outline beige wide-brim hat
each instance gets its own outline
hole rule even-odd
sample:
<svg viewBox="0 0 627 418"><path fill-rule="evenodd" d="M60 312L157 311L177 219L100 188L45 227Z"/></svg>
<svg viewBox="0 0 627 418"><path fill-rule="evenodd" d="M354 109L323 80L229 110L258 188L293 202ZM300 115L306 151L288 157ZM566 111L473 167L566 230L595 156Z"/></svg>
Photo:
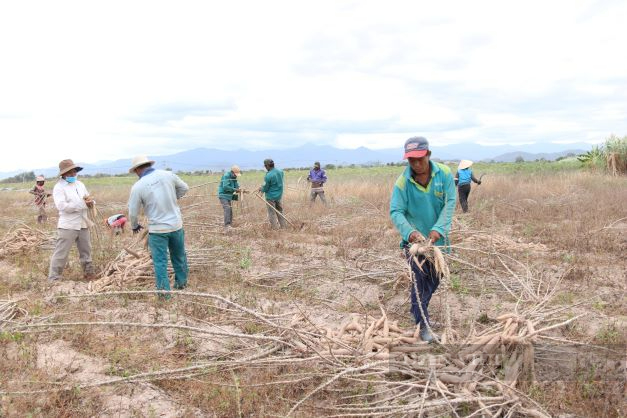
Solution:
<svg viewBox="0 0 627 418"><path fill-rule="evenodd" d="M133 173L136 168L142 165L150 163L151 167L155 162L154 160L150 160L146 155L140 155L134 157L131 162L131 168L129 169L129 173Z"/></svg>
<svg viewBox="0 0 627 418"><path fill-rule="evenodd" d="M473 165L473 162L470 160L461 160L459 164L458 169L464 169L468 168Z"/></svg>
<svg viewBox="0 0 627 418"><path fill-rule="evenodd" d="M241 176L241 170L238 165L233 165L231 168L231 170L236 176L237 177Z"/></svg>
<svg viewBox="0 0 627 418"><path fill-rule="evenodd" d="M67 173L69 171L75 168L77 172L82 170L83 168L74 164L72 160L70 159L64 159L66 160L62 160L59 164L59 172L58 176L60 177Z"/></svg>

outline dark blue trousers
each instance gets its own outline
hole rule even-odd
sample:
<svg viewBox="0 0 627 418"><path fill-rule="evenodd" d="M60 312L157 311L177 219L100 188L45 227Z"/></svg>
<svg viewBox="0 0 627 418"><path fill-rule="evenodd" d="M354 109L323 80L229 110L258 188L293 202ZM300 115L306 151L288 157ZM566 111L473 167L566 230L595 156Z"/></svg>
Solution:
<svg viewBox="0 0 627 418"><path fill-rule="evenodd" d="M418 298L416 294L416 286L420 295L420 300L427 322L429 319L428 306L432 296L438 287L440 282L439 278L432 263L423 256L419 255L414 258L409 256L409 253L405 250L406 257L411 266L416 285L412 281L411 288L411 306L410 311L414 316L416 324L422 324L422 317L418 303ZM416 264L415 259L417 259L419 264L422 263L421 268Z"/></svg>

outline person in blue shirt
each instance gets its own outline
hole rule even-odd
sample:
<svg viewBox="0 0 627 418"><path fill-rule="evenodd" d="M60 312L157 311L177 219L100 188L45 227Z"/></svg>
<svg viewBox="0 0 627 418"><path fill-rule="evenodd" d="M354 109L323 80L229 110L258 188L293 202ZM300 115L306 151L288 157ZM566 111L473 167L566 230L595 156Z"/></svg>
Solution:
<svg viewBox="0 0 627 418"><path fill-rule="evenodd" d="M473 162L469 160L461 160L458 166L458 170L454 180L457 186L458 190L460 204L464 213L468 212L468 197L471 190L471 181L479 185L481 184L481 180L476 179L472 171L471 167Z"/></svg>
<svg viewBox="0 0 627 418"><path fill-rule="evenodd" d="M317 196L319 196L322 203L326 206L326 202L325 193L323 187L327 180L327 177L324 169L321 169L320 162L315 161L313 169L310 172L306 180L311 183L310 202L310 206L314 204Z"/></svg>
<svg viewBox="0 0 627 418"><path fill-rule="evenodd" d="M411 310L416 323L420 328L420 336L423 341L429 342L433 341L433 336L426 324L430 324L429 319L428 306L432 296L439 285L440 278L432 262L422 255L411 256L408 249L412 243L418 243L426 239L438 246L447 245L449 233L456 202L455 188L452 173L448 166L430 160L431 153L428 141L423 137L413 137L406 140L404 159L408 159L408 166L395 182L390 205L391 220L401 235L401 246L412 269Z"/></svg>

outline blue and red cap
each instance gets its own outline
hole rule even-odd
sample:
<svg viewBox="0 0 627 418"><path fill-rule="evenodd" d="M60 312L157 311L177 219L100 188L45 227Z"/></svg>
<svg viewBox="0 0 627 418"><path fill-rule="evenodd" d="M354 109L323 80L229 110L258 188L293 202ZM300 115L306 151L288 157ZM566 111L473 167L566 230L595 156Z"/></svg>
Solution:
<svg viewBox="0 0 627 418"><path fill-rule="evenodd" d="M410 158L418 158L423 157L428 154L429 149L429 145L427 139L423 137L416 136L408 139L405 143L404 150L404 159Z"/></svg>

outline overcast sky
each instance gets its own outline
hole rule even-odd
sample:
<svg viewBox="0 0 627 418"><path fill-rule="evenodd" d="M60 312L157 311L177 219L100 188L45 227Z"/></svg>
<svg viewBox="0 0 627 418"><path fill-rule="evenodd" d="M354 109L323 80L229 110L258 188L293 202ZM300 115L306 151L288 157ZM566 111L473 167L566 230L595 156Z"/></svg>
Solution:
<svg viewBox="0 0 627 418"><path fill-rule="evenodd" d="M4 1L0 6L0 133L5 151L0 154L1 170L55 166L64 157L84 162L133 157L137 154L163 155L197 147L264 149L314 142L348 148L360 146L386 148L401 146L406 138L420 133L439 145L467 141L484 143L565 142L599 142L611 134L627 135L627 1L402 1L167 1L44 1Z"/></svg>

